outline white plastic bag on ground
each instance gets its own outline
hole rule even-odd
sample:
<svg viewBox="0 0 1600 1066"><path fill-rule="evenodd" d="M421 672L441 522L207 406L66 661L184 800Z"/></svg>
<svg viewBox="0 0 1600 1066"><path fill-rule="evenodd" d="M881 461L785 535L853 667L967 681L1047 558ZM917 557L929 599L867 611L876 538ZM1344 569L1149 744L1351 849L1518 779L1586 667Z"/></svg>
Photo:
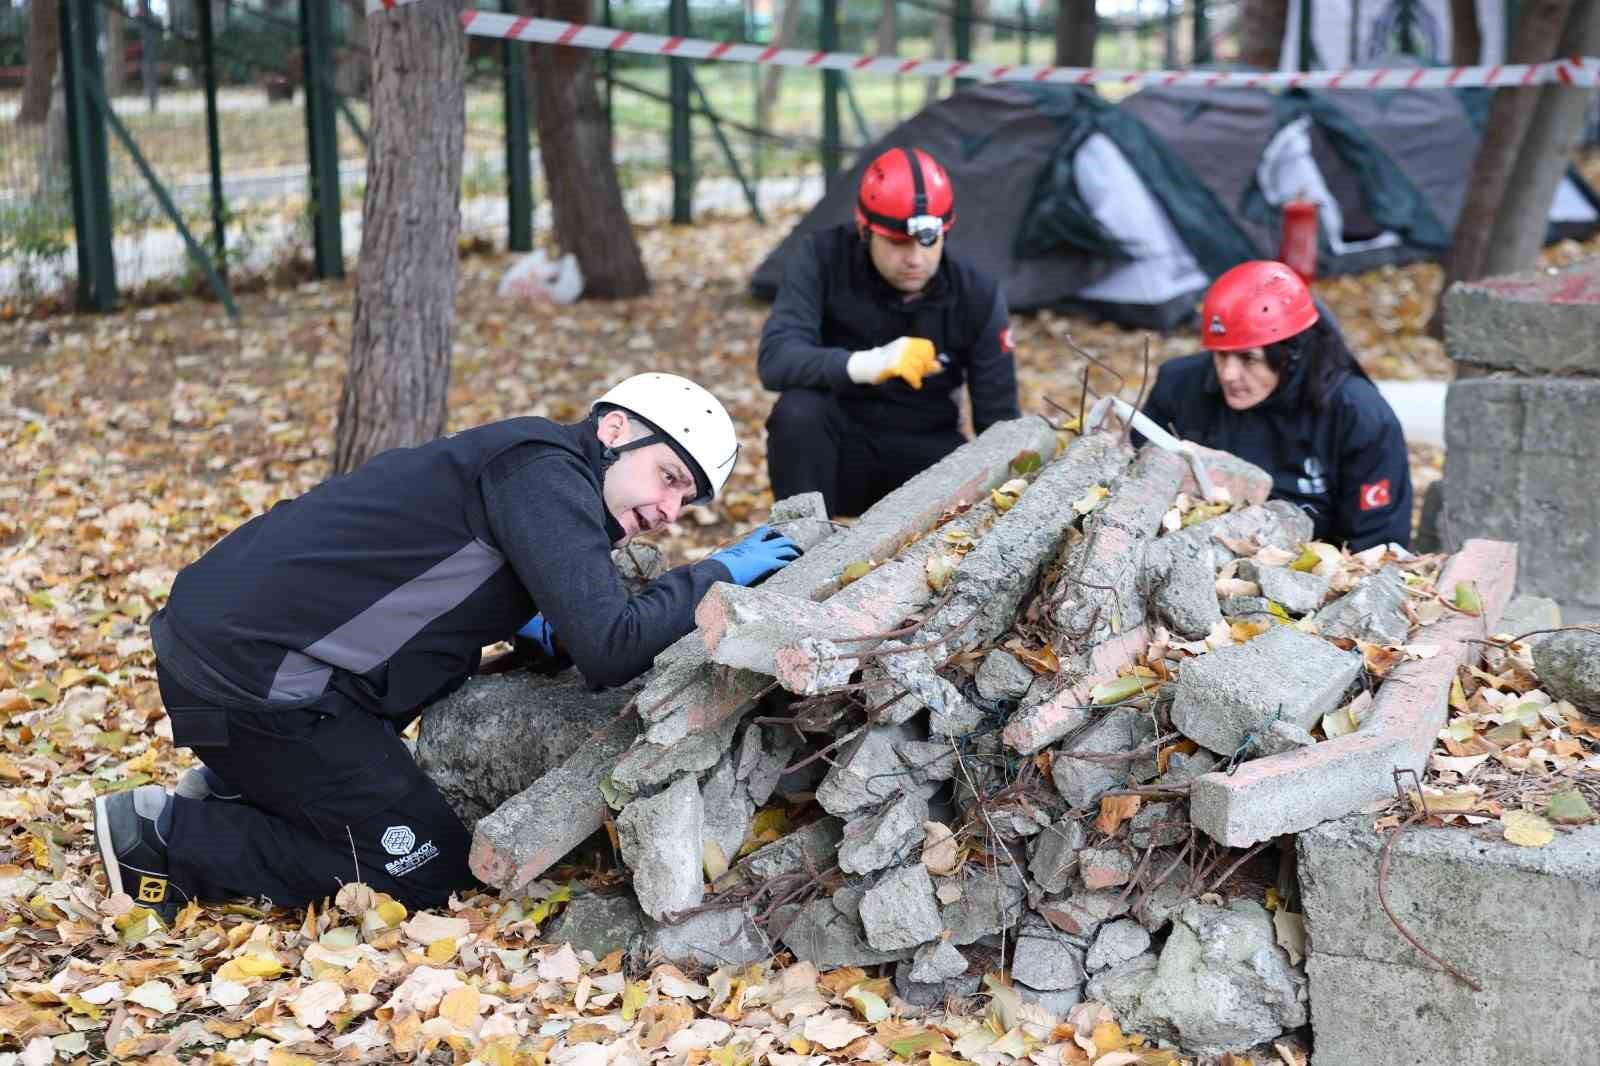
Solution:
<svg viewBox="0 0 1600 1066"><path fill-rule="evenodd" d="M541 250L536 250L512 264L500 281L496 292L499 297L534 302L548 301L560 304L571 304L580 297L583 287L583 279L575 257L569 253L556 260L551 259Z"/></svg>

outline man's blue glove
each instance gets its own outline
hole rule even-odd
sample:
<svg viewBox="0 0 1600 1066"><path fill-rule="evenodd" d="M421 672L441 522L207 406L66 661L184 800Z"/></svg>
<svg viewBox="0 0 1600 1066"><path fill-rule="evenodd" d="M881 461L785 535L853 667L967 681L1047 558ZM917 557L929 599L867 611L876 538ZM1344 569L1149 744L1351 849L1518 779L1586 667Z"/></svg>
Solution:
<svg viewBox="0 0 1600 1066"><path fill-rule="evenodd" d="M540 612L534 616L522 627L517 631L517 635L535 642L547 656L554 658L556 654L554 633L552 628Z"/></svg>
<svg viewBox="0 0 1600 1066"><path fill-rule="evenodd" d="M801 549L788 537L766 526L761 526L733 545L713 553L708 559L722 564L728 570L732 582L742 586L751 586L791 562L801 554Z"/></svg>

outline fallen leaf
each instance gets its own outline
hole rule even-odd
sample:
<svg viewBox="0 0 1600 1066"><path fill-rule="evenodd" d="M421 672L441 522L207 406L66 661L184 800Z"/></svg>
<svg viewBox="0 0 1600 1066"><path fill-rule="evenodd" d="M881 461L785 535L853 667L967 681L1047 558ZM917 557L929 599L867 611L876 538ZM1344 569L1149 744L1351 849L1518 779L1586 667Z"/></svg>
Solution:
<svg viewBox="0 0 1600 1066"><path fill-rule="evenodd" d="M1555 793L1551 798L1548 810L1549 819L1562 825L1579 825L1588 823L1596 818L1596 813L1581 793L1575 788L1566 788Z"/></svg>
<svg viewBox="0 0 1600 1066"><path fill-rule="evenodd" d="M1158 687L1152 680L1135 675L1121 677L1095 686L1090 690L1090 703L1096 705L1109 705L1121 703Z"/></svg>
<svg viewBox="0 0 1600 1066"><path fill-rule="evenodd" d="M868 1023L875 1024L889 1017L891 1012L883 998L863 985L856 985L847 991L843 998L853 1006L858 1016Z"/></svg>
<svg viewBox="0 0 1600 1066"><path fill-rule="evenodd" d="M1136 814L1141 804L1141 798L1137 796L1105 796L1100 799L1100 810L1094 824L1096 830L1107 835L1115 835L1123 822Z"/></svg>
<svg viewBox="0 0 1600 1066"><path fill-rule="evenodd" d="M931 874L938 876L948 876L960 868L961 863L957 841L952 831L942 823L934 821L923 822L924 840L921 861Z"/></svg>
<svg viewBox="0 0 1600 1066"><path fill-rule="evenodd" d="M707 880L714 882L728 871L730 864L725 852L720 843L714 839L708 837L703 842L702 848L703 852L702 860L704 872Z"/></svg>
<svg viewBox="0 0 1600 1066"><path fill-rule="evenodd" d="M142 984L126 994L125 999L161 1014L166 1014L176 1010L177 1004L172 987L161 980L152 980Z"/></svg>
<svg viewBox="0 0 1600 1066"><path fill-rule="evenodd" d="M1471 615L1482 615L1484 608L1484 603L1475 583L1468 581L1461 581L1456 583L1453 599L1453 604L1458 610Z"/></svg>
<svg viewBox="0 0 1600 1066"><path fill-rule="evenodd" d="M846 1015L836 1011L810 1017L804 1023L802 1035L808 1040L830 1050L837 1050L866 1035L867 1030L851 1022Z"/></svg>
<svg viewBox="0 0 1600 1066"><path fill-rule="evenodd" d="M1031 450L1022 450L1014 457L1010 465L1011 472L1019 476L1025 476L1042 470L1043 462L1038 452Z"/></svg>
<svg viewBox="0 0 1600 1066"><path fill-rule="evenodd" d="M1060 662L1054 650L1049 644L1035 650L1008 643L1007 648L1013 652L1020 661L1036 674L1051 675L1058 673L1060 669Z"/></svg>
<svg viewBox="0 0 1600 1066"><path fill-rule="evenodd" d="M925 564L926 578L929 587L935 592L943 592L956 568L958 561L946 553L939 553L930 557Z"/></svg>
<svg viewBox="0 0 1600 1066"><path fill-rule="evenodd" d="M1538 814L1525 811L1506 811L1501 818L1504 836L1508 842L1525 847L1542 847L1550 843L1554 838L1554 831L1549 822Z"/></svg>
<svg viewBox="0 0 1600 1066"><path fill-rule="evenodd" d="M1216 596L1223 599L1235 597L1255 597L1260 595L1260 587L1258 583L1235 577L1217 579L1215 583Z"/></svg>
<svg viewBox="0 0 1600 1066"><path fill-rule="evenodd" d="M1288 911L1286 908L1280 907L1273 911L1273 922L1276 941L1289 955L1291 965L1299 966L1305 956L1306 932L1303 914Z"/></svg>
<svg viewBox="0 0 1600 1066"><path fill-rule="evenodd" d="M847 566L840 576L840 586L844 587L865 576L872 571L872 563L865 561L857 561Z"/></svg>
<svg viewBox="0 0 1600 1066"><path fill-rule="evenodd" d="M1094 485L1088 489L1086 493L1071 505L1074 511L1080 516L1087 515L1098 507L1109 495L1109 489L1103 485Z"/></svg>

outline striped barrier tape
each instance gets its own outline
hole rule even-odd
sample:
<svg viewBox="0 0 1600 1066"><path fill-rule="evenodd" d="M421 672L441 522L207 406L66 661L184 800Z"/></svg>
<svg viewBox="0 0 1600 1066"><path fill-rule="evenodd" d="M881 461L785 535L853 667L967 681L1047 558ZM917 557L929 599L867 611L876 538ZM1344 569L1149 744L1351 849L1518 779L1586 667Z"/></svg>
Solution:
<svg viewBox="0 0 1600 1066"><path fill-rule="evenodd" d="M1556 83L1579 87L1600 87L1600 57L1574 57L1541 63L1471 67L1406 67L1310 72L1142 71L990 63L791 49L642 33L605 27L468 9L461 15L465 33L476 36L686 59L921 77L960 77L984 81L1053 83L1057 84L1276 89L1352 89L1377 90L1531 86ZM417 3L422 0L367 0L369 13Z"/></svg>

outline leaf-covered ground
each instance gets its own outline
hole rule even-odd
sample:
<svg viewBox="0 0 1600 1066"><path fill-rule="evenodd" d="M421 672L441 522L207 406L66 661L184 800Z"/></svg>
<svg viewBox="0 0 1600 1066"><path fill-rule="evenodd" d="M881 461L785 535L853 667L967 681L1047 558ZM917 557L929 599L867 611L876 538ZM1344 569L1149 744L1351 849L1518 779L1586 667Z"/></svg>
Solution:
<svg viewBox="0 0 1600 1066"><path fill-rule="evenodd" d="M0 827L0 1052L37 1064L53 1056L296 1062L332 1056L386 1060L432 1048L442 1060L494 1062L765 1061L787 1066L851 1057L940 1061L961 1053L998 1054L975 1028L1024 1053L1051 1047L1061 1062L1169 1062L1128 1044L1111 1019L1092 1012L1055 1028L998 993L988 1016L929 1025L883 1014L887 989L864 974L721 973L697 982L669 970L624 975L616 959L591 964L537 944L538 900L467 899L453 915L402 915L381 900L356 899L309 915L263 915L246 907L189 911L169 936L125 899L105 899L88 820L94 794L152 780L170 784L188 760L173 748L154 680L147 623L180 568L228 531L280 498L304 491L324 476L351 325L352 285L328 283L246 295L237 326L208 303L162 303L107 316L20 317L0 324L0 643ZM645 299L567 307L502 305L493 289L509 258L474 257L464 262L450 407L452 428L523 413L573 420L608 383L646 368L686 373L715 388L744 427L746 447L724 502L665 531L664 545L675 558L691 557L755 524L770 505L760 427L771 401L754 376L755 343L766 309L744 295L749 271L791 220L764 231L740 219L642 233L655 291ZM1422 331L1438 288L1438 268L1418 265L1319 285L1375 377L1446 377L1449 363ZM1016 321L1024 410L1076 409L1083 363L1065 343L1068 335L1114 367L1129 398L1139 389L1147 342L1153 363L1197 348L1193 335L1157 337L1046 313ZM1418 484L1437 476L1438 450L1417 451ZM1096 371L1093 388L1116 388L1112 374ZM1586 250L1570 244L1549 254L1562 261Z"/></svg>

